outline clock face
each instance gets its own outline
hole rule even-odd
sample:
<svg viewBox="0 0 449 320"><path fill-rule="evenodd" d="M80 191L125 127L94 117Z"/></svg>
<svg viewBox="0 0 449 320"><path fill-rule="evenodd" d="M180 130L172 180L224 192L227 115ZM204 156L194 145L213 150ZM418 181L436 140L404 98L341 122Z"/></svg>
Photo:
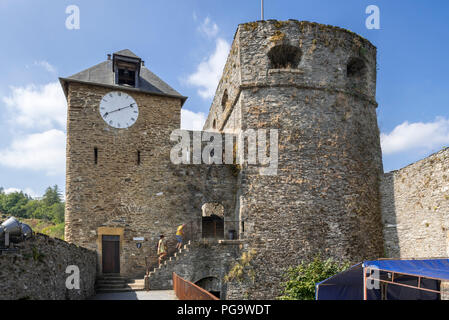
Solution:
<svg viewBox="0 0 449 320"><path fill-rule="evenodd" d="M116 128L127 128L133 125L137 120L139 113L137 104L133 98L129 95L125 93L117 91L108 93L101 99L99 110L101 115L104 121L110 126Z"/></svg>

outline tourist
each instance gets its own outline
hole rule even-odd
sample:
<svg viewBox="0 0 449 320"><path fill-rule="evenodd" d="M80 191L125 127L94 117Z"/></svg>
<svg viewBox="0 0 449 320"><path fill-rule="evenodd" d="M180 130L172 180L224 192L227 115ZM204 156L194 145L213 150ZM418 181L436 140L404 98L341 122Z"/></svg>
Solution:
<svg viewBox="0 0 449 320"><path fill-rule="evenodd" d="M158 261L159 263L159 267L161 264L161 262L164 257L167 256L167 247L164 235L160 235L160 239L158 243L158 246L157 253L159 257Z"/></svg>
<svg viewBox="0 0 449 320"><path fill-rule="evenodd" d="M181 224L177 229L176 234L176 238L178 242L177 243L176 248L177 250L181 249L182 246L184 233L183 230L186 224Z"/></svg>

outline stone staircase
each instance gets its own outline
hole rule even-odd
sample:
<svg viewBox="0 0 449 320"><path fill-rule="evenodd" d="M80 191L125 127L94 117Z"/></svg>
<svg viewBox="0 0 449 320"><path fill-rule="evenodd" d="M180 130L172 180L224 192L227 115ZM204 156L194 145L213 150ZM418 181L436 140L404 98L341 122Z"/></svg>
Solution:
<svg viewBox="0 0 449 320"><path fill-rule="evenodd" d="M104 274L97 277L96 282L96 293L108 293L121 292L138 291L142 291L144 288L144 279L128 279L123 277L118 274Z"/></svg>
<svg viewBox="0 0 449 320"><path fill-rule="evenodd" d="M182 248L175 252L173 256L167 258L163 261L159 267L155 268L150 272L146 278L147 284L145 288L147 290L173 290L173 285L172 274L174 270L175 265L190 251L191 241L188 241Z"/></svg>

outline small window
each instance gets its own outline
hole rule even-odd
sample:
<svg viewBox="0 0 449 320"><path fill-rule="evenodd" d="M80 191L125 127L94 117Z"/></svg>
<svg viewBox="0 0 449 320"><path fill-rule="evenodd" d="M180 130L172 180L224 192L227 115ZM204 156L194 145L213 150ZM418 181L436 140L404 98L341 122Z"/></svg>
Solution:
<svg viewBox="0 0 449 320"><path fill-rule="evenodd" d="M302 55L301 49L295 46L287 45L277 45L268 52L268 56L270 61L270 69L286 69L297 68L301 59Z"/></svg>
<svg viewBox="0 0 449 320"><path fill-rule="evenodd" d="M213 120L212 128L215 129L216 129L216 119Z"/></svg>
<svg viewBox="0 0 449 320"><path fill-rule="evenodd" d="M358 58L352 58L348 61L347 68L347 84L348 88L356 90L365 90L367 86L367 68L365 63L362 59Z"/></svg>
<svg viewBox="0 0 449 320"><path fill-rule="evenodd" d="M141 163L141 152L139 151L137 151L137 165L140 165Z"/></svg>
<svg viewBox="0 0 449 320"><path fill-rule="evenodd" d="M221 106L222 104L222 111L224 111L226 107L228 100L228 95L227 88L224 92L222 99Z"/></svg>
<svg viewBox="0 0 449 320"><path fill-rule="evenodd" d="M94 148L94 162L96 166L98 163L98 148Z"/></svg>
<svg viewBox="0 0 449 320"><path fill-rule="evenodd" d="M361 79L365 76L366 72L366 68L365 64L363 60L359 58L351 58L348 63L347 68L347 77L350 78L356 78Z"/></svg>

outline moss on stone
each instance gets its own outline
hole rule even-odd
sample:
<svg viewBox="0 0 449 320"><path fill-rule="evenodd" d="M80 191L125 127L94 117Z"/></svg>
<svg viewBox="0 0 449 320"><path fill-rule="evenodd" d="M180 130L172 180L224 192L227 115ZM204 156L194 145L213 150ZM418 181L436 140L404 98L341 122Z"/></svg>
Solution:
<svg viewBox="0 0 449 320"><path fill-rule="evenodd" d="M258 26L258 22L250 22L243 24L244 29L247 31L254 31L256 30Z"/></svg>
<svg viewBox="0 0 449 320"><path fill-rule="evenodd" d="M274 33L274 35L269 38L269 41L272 42L276 43L278 42L282 42L285 38L286 37L285 33L282 32L278 30Z"/></svg>

